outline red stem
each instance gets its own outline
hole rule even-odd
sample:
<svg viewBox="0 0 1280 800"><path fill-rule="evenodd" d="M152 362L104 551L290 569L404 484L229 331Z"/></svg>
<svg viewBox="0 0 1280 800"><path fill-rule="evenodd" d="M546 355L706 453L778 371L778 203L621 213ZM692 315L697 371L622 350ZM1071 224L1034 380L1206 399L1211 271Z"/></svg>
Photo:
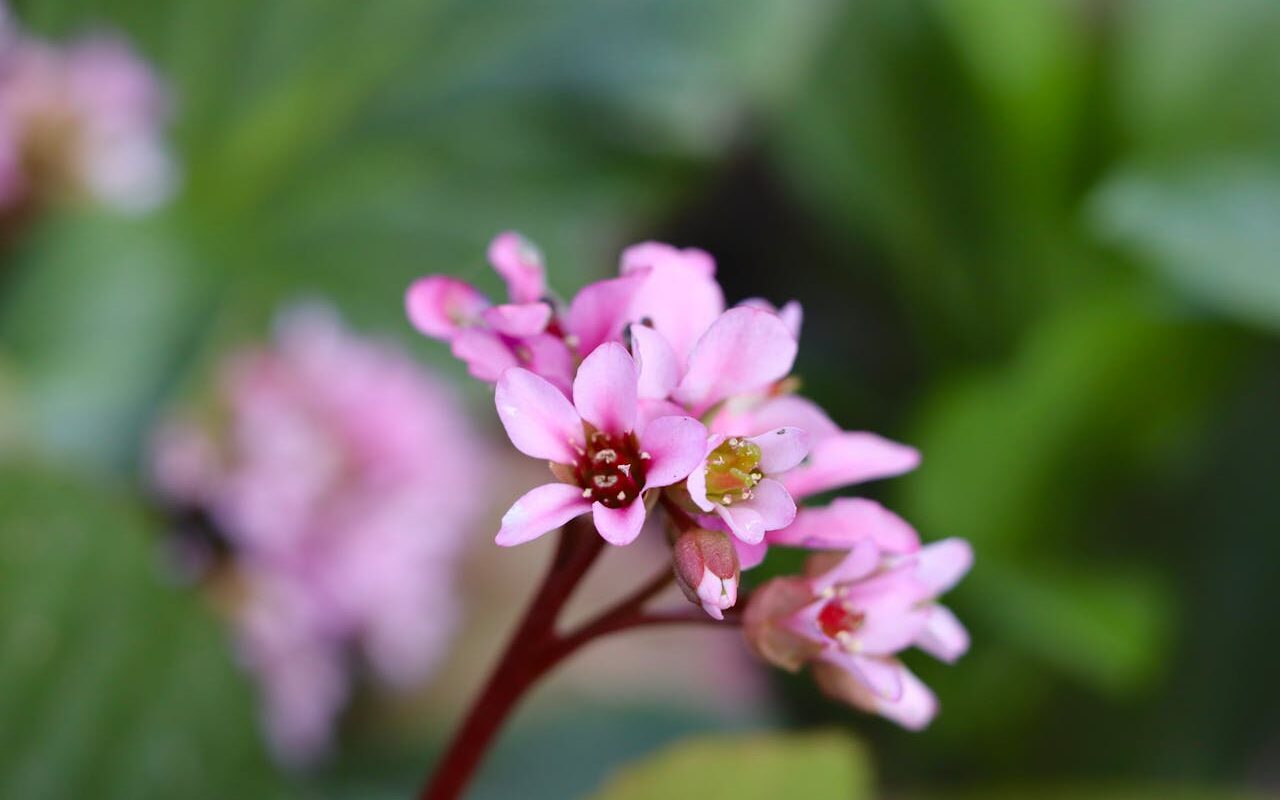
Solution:
<svg viewBox="0 0 1280 800"><path fill-rule="evenodd" d="M670 569L664 569L630 595L568 635L558 635L555 630L557 616L602 549L602 542L590 523L578 524L577 520L564 528L558 549L547 574L498 663L440 761L435 774L419 796L424 800L456 800L465 788L498 731L524 694L557 664L597 637L641 626L692 623L719 624L697 611L645 613L642 607L671 583L674 577Z"/></svg>

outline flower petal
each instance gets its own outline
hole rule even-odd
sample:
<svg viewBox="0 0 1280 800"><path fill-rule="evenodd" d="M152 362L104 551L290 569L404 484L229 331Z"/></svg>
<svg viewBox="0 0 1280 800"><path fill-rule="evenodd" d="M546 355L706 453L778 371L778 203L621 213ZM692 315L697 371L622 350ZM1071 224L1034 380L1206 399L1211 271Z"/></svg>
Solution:
<svg viewBox="0 0 1280 800"><path fill-rule="evenodd" d="M468 365L468 370L473 377L486 382L495 382L508 369L518 365L518 360L501 337L492 331L478 328L470 328L459 331L451 340L451 350L454 356Z"/></svg>
<svg viewBox="0 0 1280 800"><path fill-rule="evenodd" d="M739 307L730 310L721 315L700 338L689 355L687 372L674 394L675 398L689 406L694 413L700 414L718 402L736 394L747 393L764 387L784 377L791 369L796 353L796 342L776 315L757 309Z"/></svg>
<svg viewBox="0 0 1280 800"><path fill-rule="evenodd" d="M542 298L546 293L544 260L541 253L536 246L516 232L508 231L500 234L493 239L488 248L488 259L493 267L506 281L510 300L515 303L531 303Z"/></svg>
<svg viewBox="0 0 1280 800"><path fill-rule="evenodd" d="M880 715L910 730L920 730L926 727L937 713L937 701L933 694L918 678L899 662L893 661L899 673L901 692L896 700L887 700L874 694L861 681L831 664L820 663L815 665L814 676L823 692L834 698L848 703L863 710Z"/></svg>
<svg viewBox="0 0 1280 800"><path fill-rule="evenodd" d="M739 306L757 308L777 314L796 340L799 341L803 317L803 312L800 303L793 299L780 308L775 307L772 303L763 298L753 297L742 301Z"/></svg>
<svg viewBox="0 0 1280 800"><path fill-rule="evenodd" d="M857 581L871 574L880 564L880 551L871 540L864 539L853 546L847 554L827 570L811 579L814 592L818 594L837 584Z"/></svg>
<svg viewBox="0 0 1280 800"><path fill-rule="evenodd" d="M512 442L518 450L530 456L564 464L576 463L577 452L585 447L584 431L578 414L561 391L544 379L522 368L512 368L503 373L497 385L495 402L499 416Z"/></svg>
<svg viewBox="0 0 1280 800"><path fill-rule="evenodd" d="M639 369L639 378L638 391L641 398L659 400L667 398L678 382L680 367L670 345L662 335L652 328L644 325L631 325L630 330L632 346Z"/></svg>
<svg viewBox="0 0 1280 800"><path fill-rule="evenodd" d="M792 523L796 515L796 504L781 483L770 478L763 478L752 490L752 498L745 503L760 515L766 531L770 531L784 528Z"/></svg>
<svg viewBox="0 0 1280 800"><path fill-rule="evenodd" d="M482 312L482 319L495 331L513 337L525 337L541 333L546 327L551 318L551 308L547 303L539 302L522 304L506 304L489 307Z"/></svg>
<svg viewBox="0 0 1280 800"><path fill-rule="evenodd" d="M714 512L723 520L735 537L749 544L758 544L763 541L765 532L765 523L759 512L742 504L731 506L714 504Z"/></svg>
<svg viewBox="0 0 1280 800"><path fill-rule="evenodd" d="M632 502L618 509L611 509L598 502L593 503L592 509L595 526L602 537L611 544L622 546L628 545L637 538L643 527L646 517L645 505L642 498L638 498Z"/></svg>
<svg viewBox="0 0 1280 800"><path fill-rule="evenodd" d="M928 608L928 617L924 627L915 641L916 646L940 660L951 663L967 652L970 643L969 636L963 625L950 610L943 606L935 604Z"/></svg>
<svg viewBox="0 0 1280 800"><path fill-rule="evenodd" d="M876 699L895 701L901 698L903 691L903 684L900 664L893 660L855 655L846 652L835 646L823 652L822 660L839 667L850 674L867 688Z"/></svg>
<svg viewBox="0 0 1280 800"><path fill-rule="evenodd" d="M807 463L791 471L783 480L791 494L799 499L833 489L875 479L886 478L907 472L919 465L920 454L913 448L893 442L878 435L865 432L845 432L835 436L814 441Z"/></svg>
<svg viewBox="0 0 1280 800"><path fill-rule="evenodd" d="M465 327L475 323L490 303L481 292L466 282L444 275L432 275L416 281L407 290L405 298L406 313L412 325L423 334L436 339L449 340Z"/></svg>
<svg viewBox="0 0 1280 800"><path fill-rule="evenodd" d="M561 483L550 483L536 487L516 501L502 518L502 525L495 542L501 546L512 546L533 540L552 530L560 527L572 519L591 510L590 502L583 498L581 491L577 486Z"/></svg>
<svg viewBox="0 0 1280 800"><path fill-rule="evenodd" d="M923 583L936 596L944 593L954 586L969 570L973 563L973 551L971 545L963 539L952 538L926 545L913 557L916 559L915 578Z"/></svg>
<svg viewBox="0 0 1280 800"><path fill-rule="evenodd" d="M871 539L884 553L901 554L917 551L920 546L918 534L907 522L878 503L864 498L837 498L827 507L801 509L791 525L770 535L771 543L820 549L846 549L865 539Z"/></svg>
<svg viewBox="0 0 1280 800"><path fill-rule="evenodd" d="M760 402L756 402L738 408L734 403L726 404L725 408L717 414L710 427L717 432L755 435L781 427L797 427L809 433L811 447L818 441L840 434L841 430L819 406L806 398L791 393Z"/></svg>
<svg viewBox="0 0 1280 800"><path fill-rule="evenodd" d="M705 251L695 248L679 249L669 244L653 241L647 241L627 247L620 256L620 272L625 275L638 271L668 265L673 265L689 271L691 275L703 278L713 278L715 273L714 259Z"/></svg>
<svg viewBox="0 0 1280 800"><path fill-rule="evenodd" d="M574 368L573 354L561 338L552 334L542 333L522 339L516 346L515 351L523 366L552 383L567 396L571 390Z"/></svg>
<svg viewBox="0 0 1280 800"><path fill-rule="evenodd" d="M723 292L714 278L714 262L705 251L693 249L679 250L668 245L650 242L635 246L624 252L622 260L622 273L643 276L632 303L629 319L649 324L666 338L682 368L695 343L724 310Z"/></svg>
<svg viewBox="0 0 1280 800"><path fill-rule="evenodd" d="M738 555L740 570L749 570L763 563L768 551L768 544L764 541L752 544L743 541L735 536L733 542Z"/></svg>
<svg viewBox="0 0 1280 800"><path fill-rule="evenodd" d="M565 328L574 340L574 347L579 354L588 355L604 342L619 339L626 323L635 291L644 276L638 275L594 282L585 287L573 298L565 318Z"/></svg>
<svg viewBox="0 0 1280 800"><path fill-rule="evenodd" d="M642 450L649 455L645 472L645 488L669 486L683 480L702 465L707 453L707 433L705 427L694 418L683 416L669 416L656 419L645 428L638 439Z"/></svg>
<svg viewBox="0 0 1280 800"><path fill-rule="evenodd" d="M596 349L581 363L573 384L574 403L582 419L609 435L619 435L634 430L637 411L637 396L638 372L634 359L620 343L607 342Z"/></svg>
<svg viewBox="0 0 1280 800"><path fill-rule="evenodd" d="M776 475L787 471L800 464L807 454L809 447L809 437L806 431L795 427L782 427L748 439L761 449L760 467L765 474Z"/></svg>

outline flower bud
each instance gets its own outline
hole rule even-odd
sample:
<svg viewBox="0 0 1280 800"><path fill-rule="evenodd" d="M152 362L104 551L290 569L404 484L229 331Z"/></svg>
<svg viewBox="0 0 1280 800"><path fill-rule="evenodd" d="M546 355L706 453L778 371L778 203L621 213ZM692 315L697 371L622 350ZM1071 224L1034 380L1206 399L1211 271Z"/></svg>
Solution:
<svg viewBox="0 0 1280 800"><path fill-rule="evenodd" d="M697 529L680 534L673 545L673 560L677 582L691 602L698 603L712 617L718 620L723 619L723 611L735 605L740 574L737 552L729 535L723 532Z"/></svg>

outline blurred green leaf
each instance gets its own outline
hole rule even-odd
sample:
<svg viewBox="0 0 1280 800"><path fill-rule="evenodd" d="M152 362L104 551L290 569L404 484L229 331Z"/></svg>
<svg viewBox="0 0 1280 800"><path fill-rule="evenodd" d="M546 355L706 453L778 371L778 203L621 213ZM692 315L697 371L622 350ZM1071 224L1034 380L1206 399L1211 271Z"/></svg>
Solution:
<svg viewBox="0 0 1280 800"><path fill-rule="evenodd" d="M193 594L160 584L148 523L136 508L76 481L24 466L0 465L0 721L0 797L188 798L277 797L284 792L261 747L250 691L231 661L231 648L222 631Z"/></svg>
<svg viewBox="0 0 1280 800"><path fill-rule="evenodd" d="M1280 31L1280 6L1270 0L1138 0L1115 5L1113 105L1131 149L1172 163L1209 154L1272 151L1280 140L1280 50L1274 46Z"/></svg>
<svg viewBox="0 0 1280 800"><path fill-rule="evenodd" d="M53 219L26 248L17 284L0 299L0 342L16 385L14 409L24 429L24 439L38 449L94 466L121 466L134 453L149 413L208 310L199 296L204 284L186 245L177 236L169 218L130 220L87 214Z"/></svg>
<svg viewBox="0 0 1280 800"><path fill-rule="evenodd" d="M979 566L972 580L981 583L981 589L970 592L975 609L990 624L1044 661L1094 686L1117 693L1140 686L1156 672L1169 647L1174 616L1170 588L1151 571L1100 566L1074 567L1058 563L1048 567L1025 563L1007 564L995 556Z"/></svg>
<svg viewBox="0 0 1280 800"><path fill-rule="evenodd" d="M1106 181L1092 201L1091 218L1099 235L1131 252L1144 266L1178 286L1191 301L1206 304L1227 315L1275 331L1280 327L1280 167L1258 160L1223 161L1215 160L1163 170L1132 168L1119 172Z"/></svg>
<svg viewBox="0 0 1280 800"><path fill-rule="evenodd" d="M1080 563L1082 554L1073 547L1086 530L1096 542L1107 498L1122 479L1144 465L1163 458L1193 431L1197 415L1223 388L1232 371L1232 337L1210 327L1170 318L1138 294L1121 291L1097 297L1092 304L1042 321L1013 364L939 392L913 440L927 456L918 475L906 483L906 514L933 536L956 535L971 539L977 552L976 572L957 594L972 599L974 612L1020 648L1102 689L1117 690L1139 687L1162 662L1171 604L1166 587L1143 572L1113 560L1107 570ZM1043 570L1036 564L1057 562L1055 569Z"/></svg>
<svg viewBox="0 0 1280 800"><path fill-rule="evenodd" d="M625 768L595 798L599 800L638 800L661 797L733 797L742 800L770 800L781 797L801 797L807 800L855 800L872 797L872 773L869 759L860 744L844 734L830 732L798 735L764 734L696 738L682 741L642 763Z"/></svg>

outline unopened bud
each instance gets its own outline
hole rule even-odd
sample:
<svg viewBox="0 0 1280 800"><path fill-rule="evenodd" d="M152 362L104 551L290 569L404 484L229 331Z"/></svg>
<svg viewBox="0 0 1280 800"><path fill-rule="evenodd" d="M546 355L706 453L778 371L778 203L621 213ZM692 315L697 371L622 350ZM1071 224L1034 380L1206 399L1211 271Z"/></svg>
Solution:
<svg viewBox="0 0 1280 800"><path fill-rule="evenodd" d="M729 535L722 532L696 529L680 534L673 546L674 569L678 584L690 601L699 604L713 619L723 619L723 611L735 606L740 574L737 552Z"/></svg>

